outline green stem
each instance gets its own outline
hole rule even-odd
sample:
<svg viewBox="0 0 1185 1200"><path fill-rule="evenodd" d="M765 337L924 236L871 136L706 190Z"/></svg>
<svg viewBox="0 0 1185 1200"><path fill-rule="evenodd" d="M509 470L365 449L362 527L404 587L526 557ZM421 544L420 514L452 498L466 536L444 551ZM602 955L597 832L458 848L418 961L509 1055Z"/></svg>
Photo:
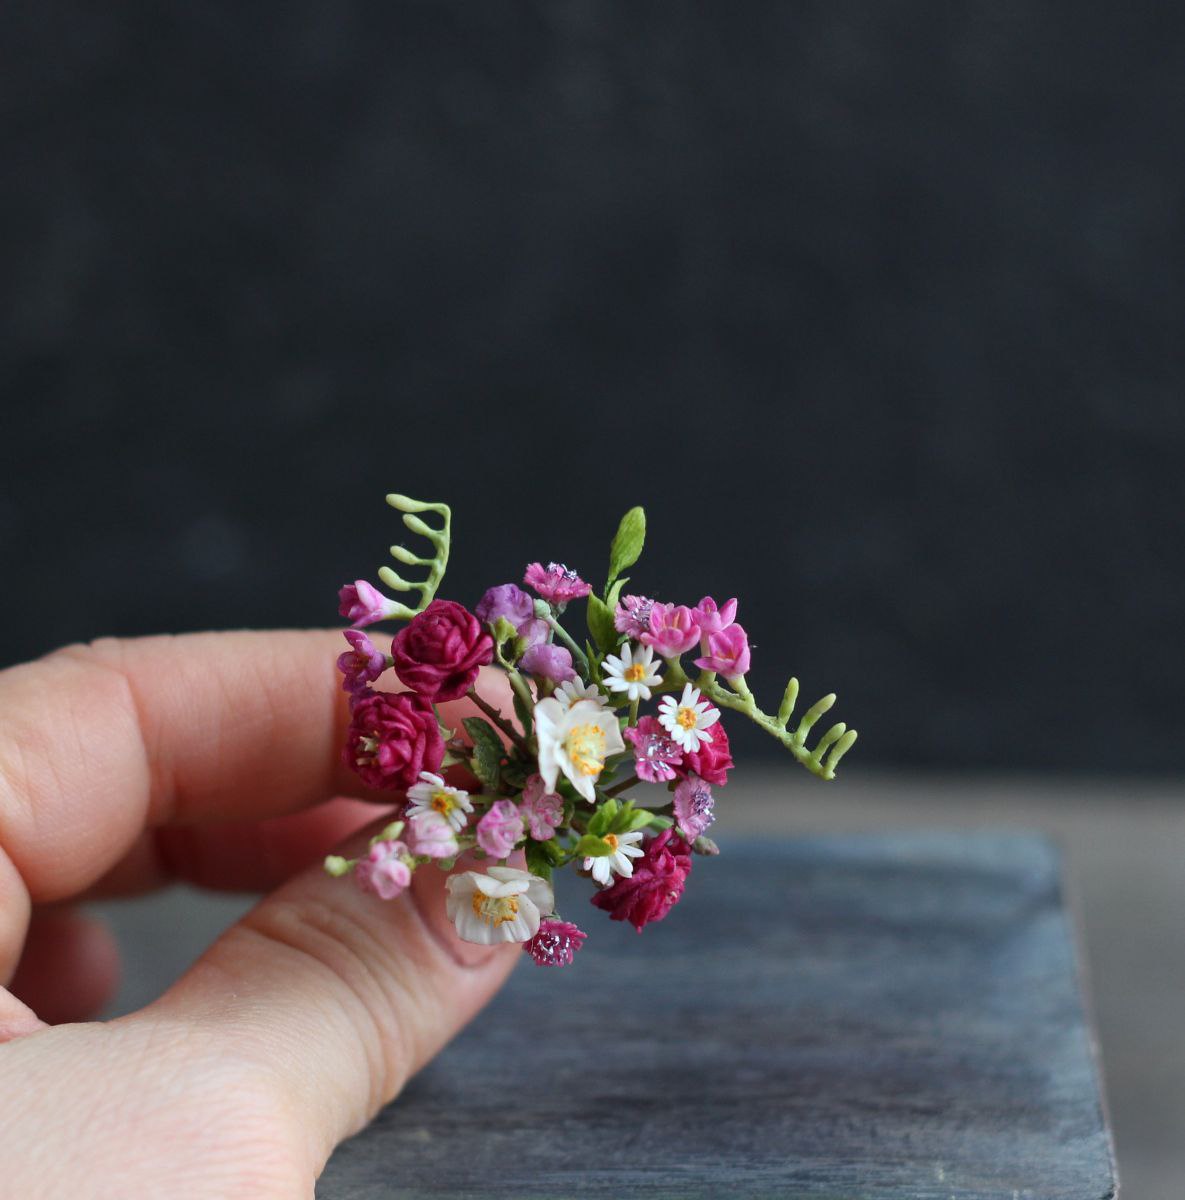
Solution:
<svg viewBox="0 0 1185 1200"><path fill-rule="evenodd" d="M618 795L639 783L639 777L635 774L632 775L609 788L604 791L604 795L611 798Z"/></svg>
<svg viewBox="0 0 1185 1200"><path fill-rule="evenodd" d="M587 676L589 666L586 654L554 616L549 614L545 618L556 637L571 651L582 675Z"/></svg>
<svg viewBox="0 0 1185 1200"><path fill-rule="evenodd" d="M531 756L530 748L524 739L513 726L501 715L500 711L489 704L480 696L474 688L470 688L467 695L489 720L510 739L512 743L526 755Z"/></svg>

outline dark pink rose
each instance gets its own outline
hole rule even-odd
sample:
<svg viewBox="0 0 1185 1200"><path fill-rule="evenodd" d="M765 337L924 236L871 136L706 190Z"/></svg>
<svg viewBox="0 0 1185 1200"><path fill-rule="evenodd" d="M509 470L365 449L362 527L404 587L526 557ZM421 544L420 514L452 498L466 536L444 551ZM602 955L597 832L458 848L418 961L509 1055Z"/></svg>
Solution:
<svg viewBox="0 0 1185 1200"><path fill-rule="evenodd" d="M421 613L414 617L393 639L391 652L395 672L403 683L430 701L442 702L462 696L474 684L481 666L492 662L494 641L476 617L462 605L452 601L436 599Z"/></svg>
<svg viewBox="0 0 1185 1200"><path fill-rule="evenodd" d="M389 693L367 690L359 694L353 709L343 754L343 762L356 772L369 787L382 789L399 788L406 789L416 783L422 771L438 772L444 756L444 742L431 703L415 693Z"/></svg>
<svg viewBox="0 0 1185 1200"><path fill-rule="evenodd" d="M647 923L663 919L680 898L691 867L691 847L675 830L668 828L658 835L644 840L642 857L634 860L633 874L629 877L617 876L611 886L601 889L591 898L594 905L610 913L611 919L631 922L639 933Z"/></svg>
<svg viewBox="0 0 1185 1200"><path fill-rule="evenodd" d="M727 773L734 765L730 750L728 735L722 721L711 726L712 742L702 742L696 751L683 751L681 764L676 765L676 772L683 777L693 773L714 786L724 786L727 782Z"/></svg>

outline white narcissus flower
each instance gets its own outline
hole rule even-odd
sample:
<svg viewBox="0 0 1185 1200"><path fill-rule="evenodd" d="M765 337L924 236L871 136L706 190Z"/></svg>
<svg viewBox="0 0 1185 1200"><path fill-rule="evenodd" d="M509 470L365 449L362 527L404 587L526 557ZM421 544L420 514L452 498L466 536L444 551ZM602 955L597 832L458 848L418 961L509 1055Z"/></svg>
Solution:
<svg viewBox="0 0 1185 1200"><path fill-rule="evenodd" d="M513 868L493 866L485 873L470 871L450 876L447 880L446 912L462 940L483 945L526 942L537 933L542 915L549 915L554 909L554 894L550 884L529 872Z"/></svg>
<svg viewBox="0 0 1185 1200"><path fill-rule="evenodd" d="M568 709L552 696L537 702L534 712L534 726L539 749L538 757L539 771L549 792L554 792L560 771L571 781L579 794L590 803L595 803L595 786L608 758L625 751L616 713L589 700L578 701Z"/></svg>
<svg viewBox="0 0 1185 1200"><path fill-rule="evenodd" d="M436 812L446 820L455 832L459 832L466 826L468 815L473 812L473 806L466 791L448 786L442 777L426 771L420 774L419 781L409 789L407 794L410 804L406 815L410 819L426 812Z"/></svg>
<svg viewBox="0 0 1185 1200"><path fill-rule="evenodd" d="M600 836L610 845L610 854L584 858L583 868L590 871L593 879L603 886L607 886L610 882L613 874L629 877L634 873L632 859L642 856L644 852L637 843L642 842L643 834L640 830L626 833L618 834L608 833Z"/></svg>
<svg viewBox="0 0 1185 1200"><path fill-rule="evenodd" d="M621 649L620 656L608 655L604 660L605 684L613 692L625 692L630 701L649 700L651 696L650 688L661 683L661 676L653 660L654 652L652 647L639 645L631 649L630 643L626 642Z"/></svg>
<svg viewBox="0 0 1185 1200"><path fill-rule="evenodd" d="M720 711L701 698L700 691L689 683L685 686L678 702L670 695L663 696L660 702L659 722L669 733L672 739L685 751L696 752L703 742L710 742L714 739L706 730L720 719Z"/></svg>
<svg viewBox="0 0 1185 1200"><path fill-rule="evenodd" d="M606 700L595 684L586 684L578 678L560 684L553 695L563 706L569 708L576 703L582 700L593 701L603 708L606 704Z"/></svg>

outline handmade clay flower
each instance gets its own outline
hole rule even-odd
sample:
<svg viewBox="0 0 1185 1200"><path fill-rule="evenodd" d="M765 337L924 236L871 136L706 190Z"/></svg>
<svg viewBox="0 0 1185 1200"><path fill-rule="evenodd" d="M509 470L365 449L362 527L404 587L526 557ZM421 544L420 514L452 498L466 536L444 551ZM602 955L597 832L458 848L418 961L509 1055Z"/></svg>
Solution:
<svg viewBox="0 0 1185 1200"><path fill-rule="evenodd" d="M527 778L519 808L532 839L543 841L553 838L563 819L563 799L558 793L548 791L541 777L536 773Z"/></svg>
<svg viewBox="0 0 1185 1200"><path fill-rule="evenodd" d="M640 857L644 852L638 845L644 835L639 830L620 834L608 833L601 836L608 846L608 852L600 855L584 857L583 869L590 871L592 878L602 885L608 885L613 875L630 877L634 869L632 859Z"/></svg>
<svg viewBox="0 0 1185 1200"><path fill-rule="evenodd" d="M343 673L343 690L352 693L362 692L383 673L390 663L389 657L376 648L365 633L355 629L343 630L343 635L352 648L341 654L337 661L338 670Z"/></svg>
<svg viewBox="0 0 1185 1200"><path fill-rule="evenodd" d="M706 731L719 720L720 711L702 699L699 689L690 684L686 684L679 700L670 695L663 696L660 702L660 722L674 740L685 751L696 751L702 743L712 741L712 735Z"/></svg>
<svg viewBox="0 0 1185 1200"><path fill-rule="evenodd" d="M604 769L608 757L621 753L625 749L617 717L613 712L590 701L580 701L567 708L551 697L538 701L534 710L534 727L538 744L538 769L549 791L554 791L560 772L565 775L579 794L591 804L595 798L595 785Z"/></svg>
<svg viewBox="0 0 1185 1200"><path fill-rule="evenodd" d="M728 735L723 723L719 721L712 728L712 741L702 741L696 750L684 751L681 764L676 764L676 773L681 775L693 773L714 786L723 787L727 782L727 773L734 765L730 750Z"/></svg>
<svg viewBox="0 0 1185 1200"><path fill-rule="evenodd" d="M395 672L403 683L427 699L438 703L460 697L474 684L481 666L492 662L494 641L474 615L457 602L436 599L412 619L393 639L391 652Z"/></svg>
<svg viewBox="0 0 1185 1200"><path fill-rule="evenodd" d="M356 627L366 626L396 616L399 609L398 603L384 596L370 584L362 579L352 584L344 585L339 591L339 614L348 620Z"/></svg>
<svg viewBox="0 0 1185 1200"><path fill-rule="evenodd" d="M459 847L452 823L441 813L434 809L418 810L415 815L409 818L414 854L434 859L452 859L459 853Z"/></svg>
<svg viewBox="0 0 1185 1200"><path fill-rule="evenodd" d="M470 871L450 876L447 881L446 913L463 940L477 944L522 943L534 937L540 927L541 917L553 912L554 900L551 884L527 871L493 865L486 873Z"/></svg>
<svg viewBox="0 0 1185 1200"><path fill-rule="evenodd" d="M517 805L505 798L495 802L479 821L476 828L477 845L492 858L501 859L507 858L524 835L524 821Z"/></svg>
<svg viewBox="0 0 1185 1200"><path fill-rule="evenodd" d="M425 771L419 775L419 781L408 789L408 818L413 819L422 813L435 813L445 819L454 831L461 832L474 808L466 790L448 786L441 776Z"/></svg>
<svg viewBox="0 0 1185 1200"><path fill-rule="evenodd" d="M718 608L713 598L705 595L693 611L694 619L703 636L713 633L717 633L734 624L738 601L734 598L728 600L723 606Z"/></svg>
<svg viewBox="0 0 1185 1200"><path fill-rule="evenodd" d="M706 653L695 660L695 665L705 670L716 672L723 675L735 686L735 681L747 674L750 668L750 649L746 632L741 625L734 623L717 632L708 633L705 637Z"/></svg>
<svg viewBox="0 0 1185 1200"><path fill-rule="evenodd" d="M661 675L653 661L654 651L650 645L640 645L632 647L627 641L618 655L607 655L603 661L604 684L611 692L624 693L630 701L651 699L651 687L661 684Z"/></svg>
<svg viewBox="0 0 1185 1200"><path fill-rule="evenodd" d="M673 807L677 825L688 841L694 842L714 821L714 804L711 788L702 778L690 772L674 789Z"/></svg>
<svg viewBox="0 0 1185 1200"><path fill-rule="evenodd" d="M640 932L648 923L663 919L682 895L687 877L691 869L691 850L687 842L670 828L655 837L647 839L641 859L635 863L632 875L615 879L612 885L597 892L591 897L593 905L608 912L613 920L628 921Z"/></svg>
<svg viewBox="0 0 1185 1200"><path fill-rule="evenodd" d="M676 778L676 768L683 760L683 751L668 735L658 720L651 716L641 717L636 726L627 728L623 735L634 747L636 773L640 779L653 783L665 782Z"/></svg>
<svg viewBox="0 0 1185 1200"><path fill-rule="evenodd" d="M566 966L572 964L575 952L579 950L587 935L571 922L554 919L541 920L538 932L522 947L538 966Z"/></svg>
<svg viewBox="0 0 1185 1200"><path fill-rule="evenodd" d="M624 633L631 638L639 639L643 633L649 633L651 612L655 601L647 597L636 595L626 595L621 598L614 612L614 625L617 632Z"/></svg>
<svg viewBox="0 0 1185 1200"><path fill-rule="evenodd" d="M517 628L534 617L534 600L513 582L489 588L475 607L474 612L480 620L492 626L501 616Z"/></svg>
<svg viewBox="0 0 1185 1200"><path fill-rule="evenodd" d="M411 871L406 860L409 853L407 846L401 841L385 840L374 843L370 848L368 854L355 865L353 874L357 884L361 890L374 893L384 900L392 899L408 887L411 881Z"/></svg>
<svg viewBox="0 0 1185 1200"><path fill-rule="evenodd" d="M387 693L368 690L360 693L353 707L343 758L344 764L351 768L372 788L410 788L424 771L430 772L439 769L444 755L444 741L431 703L415 693Z"/></svg>
<svg viewBox="0 0 1185 1200"><path fill-rule="evenodd" d="M524 582L536 591L539 596L557 606L563 606L572 600L587 596L591 590L591 586L580 578L577 572L569 568L565 564L552 561L548 563L545 569L539 562L529 564L524 575Z"/></svg>
<svg viewBox="0 0 1185 1200"><path fill-rule="evenodd" d="M522 670L538 679L559 683L576 679L571 653L564 647L549 643L541 643L532 646L526 650L519 664Z"/></svg>
<svg viewBox="0 0 1185 1200"><path fill-rule="evenodd" d="M654 648L664 659L677 659L700 641L700 631L691 609L686 606L656 603L651 606L649 627L639 635L643 643Z"/></svg>

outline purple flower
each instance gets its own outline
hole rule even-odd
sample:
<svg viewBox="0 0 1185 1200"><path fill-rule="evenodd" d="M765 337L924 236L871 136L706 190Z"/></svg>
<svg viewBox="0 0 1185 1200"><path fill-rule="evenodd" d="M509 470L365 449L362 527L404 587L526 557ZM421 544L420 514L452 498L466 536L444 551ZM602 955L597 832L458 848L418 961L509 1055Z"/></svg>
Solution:
<svg viewBox="0 0 1185 1200"><path fill-rule="evenodd" d="M531 618L518 626L516 632L518 637L524 640L524 651L547 641L551 634L550 626L547 621L541 618Z"/></svg>
<svg viewBox="0 0 1185 1200"><path fill-rule="evenodd" d="M650 715L640 719L635 727L627 728L622 735L634 745L635 767L640 779L654 783L669 781L676 776L675 767L681 764L683 753L680 747L670 738L658 720Z"/></svg>
<svg viewBox="0 0 1185 1200"><path fill-rule="evenodd" d="M357 580L352 584L344 585L339 591L339 614L350 621L356 627L362 627L392 617L399 607L398 603L384 596L370 584L363 580Z"/></svg>
<svg viewBox="0 0 1185 1200"><path fill-rule="evenodd" d="M388 656L377 649L366 635L359 630L351 629L342 632L352 648L339 656L336 667L344 675L343 690L352 693L360 693L380 676L389 664Z"/></svg>
<svg viewBox="0 0 1185 1200"><path fill-rule="evenodd" d="M640 640L646 645L652 646L664 659L677 659L700 640L700 630L691 609L681 605L656 603L651 606L649 628L641 633Z"/></svg>
<svg viewBox="0 0 1185 1200"><path fill-rule="evenodd" d="M542 643L531 646L522 657L520 664L523 670L539 679L544 679L557 683L575 679L576 673L573 667L571 654L566 648L548 643Z"/></svg>
<svg viewBox="0 0 1185 1200"><path fill-rule="evenodd" d="M501 616L517 628L534 617L534 600L513 582L489 588L473 610L479 619L491 625L495 624Z"/></svg>
<svg viewBox="0 0 1185 1200"><path fill-rule="evenodd" d="M614 614L614 625L616 630L634 639L640 639L642 634L649 631L650 614L655 601L647 597L635 595L626 595L619 601Z"/></svg>
<svg viewBox="0 0 1185 1200"><path fill-rule="evenodd" d="M402 841L380 841L371 846L368 855L357 863L354 869L354 876L360 890L373 893L385 900L392 899L408 887L411 881L411 871L404 859L408 848Z"/></svg>
<svg viewBox="0 0 1185 1200"><path fill-rule="evenodd" d="M429 810L418 813L410 819L410 824L415 853L432 859L451 858L458 854L459 848L454 830L448 820L438 812Z"/></svg>
<svg viewBox="0 0 1185 1200"><path fill-rule="evenodd" d="M580 578L577 572L560 563L550 561L545 569L540 562L528 564L523 580L543 598L558 606L564 605L570 601L588 595L592 587Z"/></svg>
<svg viewBox="0 0 1185 1200"><path fill-rule="evenodd" d="M689 841L694 842L714 821L714 802L710 785L693 773L689 773L675 788L673 806L677 823L680 830Z"/></svg>
<svg viewBox="0 0 1185 1200"><path fill-rule="evenodd" d="M566 966L572 964L575 952L579 950L587 935L572 923L553 918L541 920L537 933L522 946L538 966Z"/></svg>
<svg viewBox="0 0 1185 1200"><path fill-rule="evenodd" d="M720 632L734 623L738 602L735 598L729 600L719 609L712 597L704 596L693 611L696 622L703 635Z"/></svg>
<svg viewBox="0 0 1185 1200"><path fill-rule="evenodd" d="M527 779L519 809L532 838L539 841L546 841L555 836L556 828L562 823L563 809L562 797L555 793L548 793L542 779L537 773Z"/></svg>
<svg viewBox="0 0 1185 1200"><path fill-rule="evenodd" d="M476 837L479 847L494 859L505 859L510 855L515 845L522 837L524 832L523 819L517 806L510 800L503 799L495 802L477 824Z"/></svg>
<svg viewBox="0 0 1185 1200"><path fill-rule="evenodd" d="M750 668L750 649L746 632L740 624L731 624L719 631L706 634L704 638L704 654L695 660L695 665L703 669L724 675L730 682L747 674Z"/></svg>

